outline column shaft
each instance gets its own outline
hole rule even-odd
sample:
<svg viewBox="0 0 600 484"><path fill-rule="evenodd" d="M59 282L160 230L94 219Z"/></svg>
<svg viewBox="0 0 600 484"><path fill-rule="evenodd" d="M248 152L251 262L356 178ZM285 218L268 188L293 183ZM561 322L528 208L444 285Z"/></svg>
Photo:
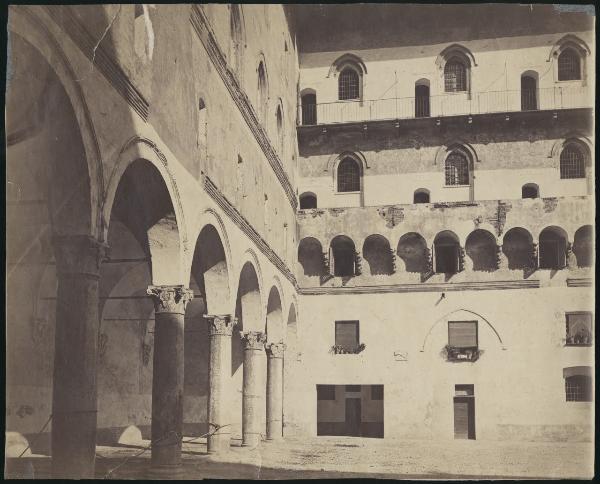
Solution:
<svg viewBox="0 0 600 484"><path fill-rule="evenodd" d="M185 307L194 294L181 286L150 286L147 293L152 296L155 306L154 350L153 367L151 436L152 440L151 459L153 466L178 466L181 461L181 453L183 418L184 354L184 319Z"/></svg>
<svg viewBox="0 0 600 484"><path fill-rule="evenodd" d="M207 443L207 449L210 454L229 450L231 434L229 405L231 400L230 390L231 352L231 339L233 327L237 321L229 315L205 315L209 326L209 372L208 377L209 383L208 406L207 411L209 427L209 431L215 433L208 436Z"/></svg>
<svg viewBox="0 0 600 484"><path fill-rule="evenodd" d="M55 237L54 242L58 284L57 293L52 412L53 417L51 437L52 455L52 473L54 478L64 478L77 479L94 477L97 413L96 362L99 317L99 273L100 263L105 254L106 246L87 236Z"/></svg>
<svg viewBox="0 0 600 484"><path fill-rule="evenodd" d="M261 423L264 410L260 389L260 378L259 374L260 368L259 354L264 350L265 334L261 332L250 332L245 332L241 335L244 346L243 379L242 422L242 446L255 446L259 444L261 436Z"/></svg>
<svg viewBox="0 0 600 484"><path fill-rule="evenodd" d="M271 343L266 346L267 356L267 402L266 406L267 416L267 440L282 439L282 434L283 393L283 353L286 346L282 343Z"/></svg>

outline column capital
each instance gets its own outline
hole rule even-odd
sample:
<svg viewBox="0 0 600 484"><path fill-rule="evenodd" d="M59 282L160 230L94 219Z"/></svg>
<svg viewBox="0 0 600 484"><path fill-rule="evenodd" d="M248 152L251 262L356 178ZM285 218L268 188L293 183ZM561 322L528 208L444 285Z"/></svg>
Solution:
<svg viewBox="0 0 600 484"><path fill-rule="evenodd" d="M75 274L83 274L98 278L99 276L101 263L108 258L108 245L95 239L96 238L86 235L62 235L60 236L53 236L52 241L56 263L56 267L57 273L64 275Z"/></svg>
<svg viewBox="0 0 600 484"><path fill-rule="evenodd" d="M209 327L209 336L218 335L231 336L233 328L237 323L237 318L233 317L229 314L217 315L213 315L205 314L203 317L208 321Z"/></svg>
<svg viewBox="0 0 600 484"><path fill-rule="evenodd" d="M286 346L283 342L275 343L265 343L265 348L268 358L282 358L285 350Z"/></svg>
<svg viewBox="0 0 600 484"><path fill-rule="evenodd" d="M250 350L262 350L266 341L266 335L264 332L256 331L248 331L240 333L240 334L244 348Z"/></svg>
<svg viewBox="0 0 600 484"><path fill-rule="evenodd" d="M156 313L169 313L184 314L187 304L194 296L193 291L184 287L183 285L164 285L160 286L149 286L147 290L147 294L152 297L154 304Z"/></svg>

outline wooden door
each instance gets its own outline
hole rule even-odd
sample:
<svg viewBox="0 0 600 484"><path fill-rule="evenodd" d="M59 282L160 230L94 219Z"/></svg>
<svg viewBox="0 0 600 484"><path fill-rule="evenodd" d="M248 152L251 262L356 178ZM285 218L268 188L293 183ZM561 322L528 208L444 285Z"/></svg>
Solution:
<svg viewBox="0 0 600 484"><path fill-rule="evenodd" d="M454 435L455 439L475 439L474 397L454 397Z"/></svg>
<svg viewBox="0 0 600 484"><path fill-rule="evenodd" d="M361 418L361 398L347 398L346 400L345 417L346 435L351 436L360 436Z"/></svg>

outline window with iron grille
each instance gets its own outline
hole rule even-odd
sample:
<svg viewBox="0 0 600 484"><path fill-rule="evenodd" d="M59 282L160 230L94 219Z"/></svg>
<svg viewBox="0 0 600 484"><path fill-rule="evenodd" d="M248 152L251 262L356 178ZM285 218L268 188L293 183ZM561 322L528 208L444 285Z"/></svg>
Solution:
<svg viewBox="0 0 600 484"><path fill-rule="evenodd" d="M567 49L560 54L558 58L558 81L577 80L581 80L581 68L579 55L571 49Z"/></svg>
<svg viewBox="0 0 600 484"><path fill-rule="evenodd" d="M359 344L359 321L335 321L335 346L340 346L349 351L355 350Z"/></svg>
<svg viewBox="0 0 600 484"><path fill-rule="evenodd" d="M566 314L566 346L588 346L592 344L592 312L573 312Z"/></svg>
<svg viewBox="0 0 600 484"><path fill-rule="evenodd" d="M371 385L371 400L383 400L384 398L384 386L382 385Z"/></svg>
<svg viewBox="0 0 600 484"><path fill-rule="evenodd" d="M445 90L447 92L459 92L467 90L466 75L467 77L466 67L464 63L457 59L453 59L446 63L444 70Z"/></svg>
<svg viewBox="0 0 600 484"><path fill-rule="evenodd" d="M346 392L357 393L361 392L361 385L345 385L345 390Z"/></svg>
<svg viewBox="0 0 600 484"><path fill-rule="evenodd" d="M360 170L357 162L351 158L343 159L338 166L337 180L338 192L347 192L360 191Z"/></svg>
<svg viewBox="0 0 600 484"><path fill-rule="evenodd" d="M477 348L478 344L477 321L448 321L448 345L454 348Z"/></svg>
<svg viewBox="0 0 600 484"><path fill-rule="evenodd" d="M591 376L585 375L574 375L565 378L565 383L566 401L592 402L592 381Z"/></svg>
<svg viewBox="0 0 600 484"><path fill-rule="evenodd" d="M469 185L469 172L468 161L465 155L459 152L452 152L447 158L445 164L445 175L446 185Z"/></svg>
<svg viewBox="0 0 600 484"><path fill-rule="evenodd" d="M339 100L345 100L358 99L360 98L359 81L359 75L354 69L350 68L345 68L339 75L338 83L339 91Z"/></svg>
<svg viewBox="0 0 600 484"><path fill-rule="evenodd" d="M585 166L583 153L579 147L572 145L568 145L562 150L560 157L560 178L564 179L585 178Z"/></svg>
<svg viewBox="0 0 600 484"><path fill-rule="evenodd" d="M333 385L317 385L317 400L335 400L335 386Z"/></svg>

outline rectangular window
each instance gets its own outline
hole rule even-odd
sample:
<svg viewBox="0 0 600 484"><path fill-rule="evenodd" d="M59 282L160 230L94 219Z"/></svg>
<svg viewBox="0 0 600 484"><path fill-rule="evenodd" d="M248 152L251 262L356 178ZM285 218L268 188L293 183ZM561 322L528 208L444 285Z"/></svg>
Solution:
<svg viewBox="0 0 600 484"><path fill-rule="evenodd" d="M359 321L335 321L335 345L341 347L346 350L351 351L355 350L359 344Z"/></svg>
<svg viewBox="0 0 600 484"><path fill-rule="evenodd" d="M317 385L317 400L335 400L335 385Z"/></svg>
<svg viewBox="0 0 600 484"><path fill-rule="evenodd" d="M477 321L448 321L448 345L455 348L477 348L478 344L477 325Z"/></svg>
<svg viewBox="0 0 600 484"><path fill-rule="evenodd" d="M586 346L592 344L592 312L572 312L566 314L566 345L571 346Z"/></svg>
<svg viewBox="0 0 600 484"><path fill-rule="evenodd" d="M383 400L384 398L384 386L382 385L371 385L371 400Z"/></svg>

